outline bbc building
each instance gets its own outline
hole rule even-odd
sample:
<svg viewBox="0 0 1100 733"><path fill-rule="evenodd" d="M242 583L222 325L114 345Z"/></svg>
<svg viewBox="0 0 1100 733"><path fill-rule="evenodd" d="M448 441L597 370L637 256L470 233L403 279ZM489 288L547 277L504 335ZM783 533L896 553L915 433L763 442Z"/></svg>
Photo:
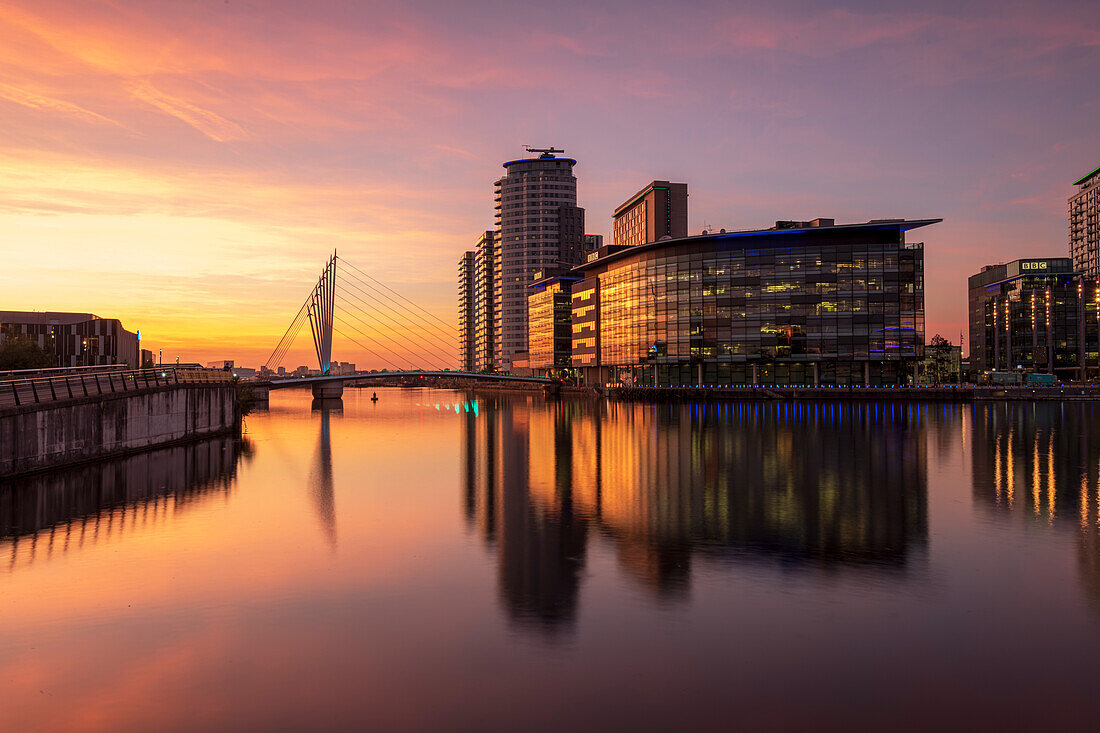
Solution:
<svg viewBox="0 0 1100 733"><path fill-rule="evenodd" d="M1100 374L1098 355L1098 320L1100 305L1096 280L1076 269L1071 258L1030 258L997 265L989 265L968 279L968 294L971 376L979 379L990 372L1023 372L1053 374L1063 381L1093 378Z"/></svg>

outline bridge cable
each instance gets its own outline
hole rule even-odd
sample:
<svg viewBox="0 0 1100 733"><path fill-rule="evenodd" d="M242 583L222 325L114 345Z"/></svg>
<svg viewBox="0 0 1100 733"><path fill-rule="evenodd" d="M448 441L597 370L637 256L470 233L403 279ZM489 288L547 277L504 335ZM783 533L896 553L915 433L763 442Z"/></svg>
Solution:
<svg viewBox="0 0 1100 733"><path fill-rule="evenodd" d="M344 285L349 286L366 296L385 304L395 313L399 314L411 325L419 331L432 332L432 336L441 336L448 340L451 346L457 347L458 342L454 334L443 330L431 323L427 322L424 318L366 282L353 276L349 276L351 280L345 278ZM368 292L358 285L368 288L375 293Z"/></svg>
<svg viewBox="0 0 1100 733"><path fill-rule="evenodd" d="M458 341L450 330L445 330L437 326L406 306L397 302L397 300L387 295L369 283L353 275L348 276L352 279L345 278L344 284L353 287L362 294L383 303L410 322L410 324L420 330L432 331L433 335L440 336L452 342L453 346L458 346ZM373 293L367 293L363 287L370 289Z"/></svg>
<svg viewBox="0 0 1100 733"><path fill-rule="evenodd" d="M457 346L457 340L453 334L444 333L433 324L427 323L415 313L406 308L384 294L376 295L360 288L355 282L344 281L344 285L353 289L373 302L380 302L388 307L390 312L403 318L407 324L422 332L429 333L433 336L443 336L452 342L448 345ZM427 326L432 332L426 331L422 326ZM369 284L361 283L370 288Z"/></svg>
<svg viewBox="0 0 1100 733"><path fill-rule="evenodd" d="M346 338L377 358L393 367L399 371L406 371L406 369L397 365L362 344L355 339L339 330L334 325L333 328L335 332Z"/></svg>
<svg viewBox="0 0 1100 733"><path fill-rule="evenodd" d="M413 369L421 368L420 364L425 360L422 354L418 356L415 351L408 349L403 345L398 343L392 345L381 340L385 338L381 333L375 332L374 336L350 323L346 320L342 318L341 320L344 325L355 330L357 332L368 338L374 343L381 347L386 348L391 355L409 363ZM369 329L374 327L368 323L348 312L344 311L343 316L350 316ZM412 356L413 358L397 354L393 346L397 346L403 352ZM434 369L439 368L430 362L427 365Z"/></svg>
<svg viewBox="0 0 1100 733"><path fill-rule="evenodd" d="M407 362L408 367L394 364L388 360L388 363L393 364L396 368L405 369L409 368L413 369L417 368L415 361L395 353L391 345L380 341L377 334L372 335L358 328L341 317L339 320L345 327L353 329L363 337L380 348L389 356L395 359Z"/></svg>
<svg viewBox="0 0 1100 733"><path fill-rule="evenodd" d="M268 359L265 365L270 369L274 366L278 366L286 352L296 338L302 327L305 321L304 317L309 300L308 296L297 314Z"/></svg>
<svg viewBox="0 0 1100 733"><path fill-rule="evenodd" d="M417 354L418 348L411 350L391 336L384 336L379 328L379 332L375 334L380 338L387 338L390 340L403 351L414 358L424 358L423 353ZM355 310L351 310L346 307L342 312L344 316L350 316L363 325L368 328L374 328L376 327L360 318L355 314ZM346 321L342 321L348 326L354 329L365 336L370 336L366 332L362 331ZM344 301L345 306L347 306L346 293L339 292ZM405 359L405 357L400 357L415 365L417 361ZM414 348L418 346L414 341L413 343Z"/></svg>
<svg viewBox="0 0 1100 733"><path fill-rule="evenodd" d="M439 351L437 346L433 345L431 341L411 330L407 329L405 325L387 317L384 322L388 325L395 327L399 336L403 331L406 335L402 339L413 347L412 351L419 353L423 359L425 354L432 359L439 361L446 368L453 360L443 352ZM369 303L346 290L340 290L347 313L358 311L369 318L373 315L376 318L381 319L376 309L371 309ZM356 306L349 298L358 301L367 307ZM357 318L360 322L369 327L374 327L362 319ZM389 337L396 340L394 336Z"/></svg>
<svg viewBox="0 0 1100 733"><path fill-rule="evenodd" d="M343 258L339 258L352 269L358 272L366 278L376 283L384 289L390 292L394 295L412 305L416 309L421 311L440 324L449 332L452 327L452 325L441 319L409 299L374 278L365 272Z"/></svg>

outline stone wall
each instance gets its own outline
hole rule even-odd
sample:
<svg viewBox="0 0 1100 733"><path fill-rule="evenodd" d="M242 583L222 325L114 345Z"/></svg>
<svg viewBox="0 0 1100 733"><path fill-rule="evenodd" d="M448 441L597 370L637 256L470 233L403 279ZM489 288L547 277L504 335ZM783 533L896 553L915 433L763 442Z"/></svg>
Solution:
<svg viewBox="0 0 1100 733"><path fill-rule="evenodd" d="M0 477L22 474L113 456L128 454L158 446L227 433L239 429L234 385L225 384L189 384L1 409L0 414Z"/></svg>

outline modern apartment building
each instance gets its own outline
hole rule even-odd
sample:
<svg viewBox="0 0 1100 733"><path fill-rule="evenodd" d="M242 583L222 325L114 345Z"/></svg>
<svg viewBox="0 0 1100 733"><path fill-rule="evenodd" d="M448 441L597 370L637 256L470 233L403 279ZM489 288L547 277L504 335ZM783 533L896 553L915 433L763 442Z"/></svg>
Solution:
<svg viewBox="0 0 1100 733"><path fill-rule="evenodd" d="M487 229L478 239L473 249L463 253L458 262L458 312L460 352L460 368L469 371L492 371L494 367L494 269L493 264L495 233Z"/></svg>
<svg viewBox="0 0 1100 733"><path fill-rule="evenodd" d="M20 336L31 339L54 357L54 367L91 366L125 364L139 369L140 334L125 330L118 319L105 319L90 313L0 311L0 343L7 337Z"/></svg>
<svg viewBox="0 0 1100 733"><path fill-rule="evenodd" d="M1069 199L1069 244L1074 269L1092 278L1100 278L1100 167L1074 182L1079 188L1077 193Z"/></svg>
<svg viewBox="0 0 1100 733"><path fill-rule="evenodd" d="M991 371L1019 371L1054 374L1063 379L1086 378L1100 373L1098 354L1098 317L1100 310L1096 280L1078 271L1070 258L1031 258L985 267L968 280L969 292L970 371L975 378Z"/></svg>
<svg viewBox="0 0 1100 733"><path fill-rule="evenodd" d="M527 350L527 302L528 288L535 273L541 270L549 274L560 273L582 262L585 256L584 210L577 206L577 181L573 173L576 160L555 156L561 149L537 150L528 148L528 152L541 153L538 157L513 160L502 164L507 173L495 182L496 233L493 261L493 334L494 368L504 371L510 371L513 354Z"/></svg>
<svg viewBox="0 0 1100 733"><path fill-rule="evenodd" d="M476 322L475 299L476 295L475 250L462 253L458 263L458 314L459 336L459 369L466 371L475 371L475 344Z"/></svg>
<svg viewBox="0 0 1100 733"><path fill-rule="evenodd" d="M904 241L906 232L941 220L884 220L838 226L829 218L804 222L778 222L776 228L660 240L638 246L601 248L596 257L568 274L582 279L572 285L573 366L588 384L622 383L654 385L713 384L903 384L910 381L922 356L924 340L923 245Z"/></svg>
<svg viewBox="0 0 1100 733"><path fill-rule="evenodd" d="M474 305L475 328L474 335L474 371L492 371L494 367L494 301L495 293L494 270L495 232L487 229L479 238L475 246L475 282Z"/></svg>
<svg viewBox="0 0 1100 733"><path fill-rule="evenodd" d="M664 237L679 238L687 236L687 184L664 181L653 181L617 208L613 215L613 244L621 246L632 246L660 240Z"/></svg>

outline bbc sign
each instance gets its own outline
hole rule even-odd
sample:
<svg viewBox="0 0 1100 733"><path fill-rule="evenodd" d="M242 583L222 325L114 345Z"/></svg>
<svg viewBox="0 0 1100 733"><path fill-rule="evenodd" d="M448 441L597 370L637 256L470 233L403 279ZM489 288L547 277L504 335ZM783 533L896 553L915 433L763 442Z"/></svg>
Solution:
<svg viewBox="0 0 1100 733"><path fill-rule="evenodd" d="M1044 261L1025 261L1021 263L1021 270L1025 271L1046 270L1048 267L1048 262Z"/></svg>

